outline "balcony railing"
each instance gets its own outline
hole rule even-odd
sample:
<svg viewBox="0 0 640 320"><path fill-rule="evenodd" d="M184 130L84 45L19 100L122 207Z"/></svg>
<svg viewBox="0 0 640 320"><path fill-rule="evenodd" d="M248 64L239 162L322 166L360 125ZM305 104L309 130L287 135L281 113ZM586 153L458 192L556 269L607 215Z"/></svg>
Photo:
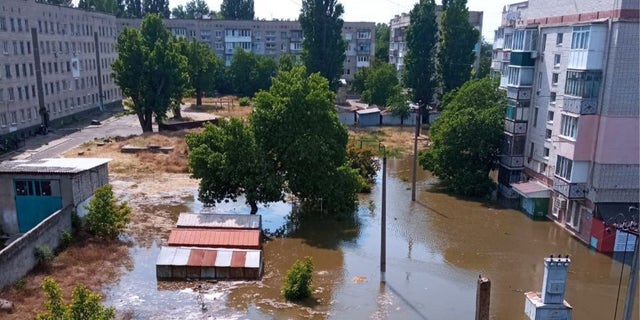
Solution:
<svg viewBox="0 0 640 320"><path fill-rule="evenodd" d="M509 86L507 89L507 97L514 100L523 100L530 99L532 90L530 87L525 88L513 87Z"/></svg>
<svg viewBox="0 0 640 320"><path fill-rule="evenodd" d="M516 156L502 155L500 160L502 165L503 165L509 168L515 169L524 167L524 156Z"/></svg>
<svg viewBox="0 0 640 320"><path fill-rule="evenodd" d="M564 180L558 177L554 177L553 182L553 189L566 197L570 199L581 199L585 198L585 195L587 191L586 183L571 183Z"/></svg>
<svg viewBox="0 0 640 320"><path fill-rule="evenodd" d="M569 96L565 96L563 104L563 110L577 114L584 115L592 115L597 113L598 105L597 98L584 98Z"/></svg>
<svg viewBox="0 0 640 320"><path fill-rule="evenodd" d="M527 124L529 124L525 121L514 121L510 119L505 119L505 121L504 130L509 133L514 134L526 134L527 130Z"/></svg>

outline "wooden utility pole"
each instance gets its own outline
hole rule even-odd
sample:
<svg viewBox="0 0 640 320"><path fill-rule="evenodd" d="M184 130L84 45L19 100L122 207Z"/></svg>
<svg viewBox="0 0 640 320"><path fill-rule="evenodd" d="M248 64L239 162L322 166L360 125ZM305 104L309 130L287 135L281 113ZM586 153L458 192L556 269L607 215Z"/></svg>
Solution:
<svg viewBox="0 0 640 320"><path fill-rule="evenodd" d="M476 313L475 320L489 320L490 311L490 301L491 283L489 279L484 277L480 275L477 281L476 307Z"/></svg>

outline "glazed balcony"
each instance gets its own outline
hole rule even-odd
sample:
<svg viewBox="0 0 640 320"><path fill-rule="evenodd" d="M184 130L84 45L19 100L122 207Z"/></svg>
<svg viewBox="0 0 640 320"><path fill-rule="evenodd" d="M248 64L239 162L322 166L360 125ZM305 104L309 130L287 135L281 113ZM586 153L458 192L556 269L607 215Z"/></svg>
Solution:
<svg viewBox="0 0 640 320"><path fill-rule="evenodd" d="M561 178L556 176L553 180L553 190L558 192L570 199L581 199L585 198L586 190L587 190L586 183L574 183L568 182Z"/></svg>

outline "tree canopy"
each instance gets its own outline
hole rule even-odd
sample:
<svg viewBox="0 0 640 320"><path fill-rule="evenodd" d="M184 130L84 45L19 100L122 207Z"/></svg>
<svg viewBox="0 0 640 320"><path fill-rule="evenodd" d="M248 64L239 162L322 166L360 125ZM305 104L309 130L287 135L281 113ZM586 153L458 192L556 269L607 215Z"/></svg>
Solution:
<svg viewBox="0 0 640 320"><path fill-rule="evenodd" d="M504 92L498 89L498 84L488 78L484 78L467 82L455 92L453 96L445 106L441 115L430 128L431 147L420 154L419 160L422 167L436 174L445 188L457 194L468 196L480 196L488 194L494 189L495 185L489 176L490 170L494 169L498 160L503 133L504 117L506 106L506 97Z"/></svg>
<svg viewBox="0 0 640 320"><path fill-rule="evenodd" d="M116 315L115 308L111 307L107 308L101 304L101 295L94 293L82 284L75 286L72 295L72 301L68 304L64 303L62 290L59 285L53 278L45 277L41 285L46 297L45 307L46 311L37 314L35 318L37 320L83 319L102 320L106 320L115 319Z"/></svg>
<svg viewBox="0 0 640 320"><path fill-rule="evenodd" d="M94 9L99 12L109 13L115 15L119 17L123 16L124 12L124 4L122 0L79 0L78 4L78 8L85 10Z"/></svg>
<svg viewBox="0 0 640 320"><path fill-rule="evenodd" d="M369 72L365 82L365 89L362 93L361 100L367 103L377 105L383 107L387 106L387 100L395 93L394 89L398 82L395 68L391 65L387 63L375 63Z"/></svg>
<svg viewBox="0 0 640 320"><path fill-rule="evenodd" d="M389 56L390 26L384 23L377 23L375 30L375 59L380 62L388 62Z"/></svg>
<svg viewBox="0 0 640 320"><path fill-rule="evenodd" d="M407 30L406 36L407 46L407 53L404 59L405 65L404 84L411 89L412 98L414 102L422 101L426 104L432 101L435 89L437 86L436 68L435 64L436 60L437 34L438 27L436 21L436 5L434 0L420 0L410 12L410 24Z"/></svg>
<svg viewBox="0 0 640 320"><path fill-rule="evenodd" d="M186 142L190 149L189 160L189 165L192 171L192 177L200 179L199 199L206 204L214 204L225 199L235 199L243 193L246 197L246 201L251 207L251 213L255 214L258 209L257 204L281 200L283 196L282 189L282 177L276 173L276 164L267 157L257 144L252 128L238 119L226 120L222 119L218 126L206 125L204 132L187 135Z"/></svg>
<svg viewBox="0 0 640 320"><path fill-rule="evenodd" d="M220 12L224 19L231 20L254 20L254 0L223 0L220 8Z"/></svg>
<svg viewBox="0 0 640 320"><path fill-rule="evenodd" d="M201 19L205 16L215 14L210 9L206 1L204 0L192 0L183 5L178 5L172 9L171 14L173 19Z"/></svg>
<svg viewBox="0 0 640 320"><path fill-rule="evenodd" d="M179 41L180 45L180 52L188 59L187 69L189 77L189 85L191 90L193 90L196 96L196 105L201 106L204 92L209 91L213 91L220 80L224 71L222 62L213 54L207 45L194 39L190 43L183 39Z"/></svg>
<svg viewBox="0 0 640 320"><path fill-rule="evenodd" d="M493 45L483 40L482 42L480 54L480 61L478 71L475 75L475 78L482 78L488 76L490 72L491 68L493 49Z"/></svg>
<svg viewBox="0 0 640 320"><path fill-rule="evenodd" d="M140 30L125 28L118 37L116 48L118 55L112 66L113 73L115 82L119 85L125 95L131 97L134 111L138 117L143 132L152 132L152 119L155 115L157 120L162 121L173 102L182 98L189 80L188 75L186 58L180 53L178 45L164 26L159 15L149 14L144 19Z"/></svg>
<svg viewBox="0 0 640 320"><path fill-rule="evenodd" d="M257 91L268 89L271 84L271 78L275 76L278 70L278 66L273 58L266 56L258 56L253 53L249 52L237 47L228 70L234 90L238 95L245 97L252 97Z"/></svg>
<svg viewBox="0 0 640 320"><path fill-rule="evenodd" d="M64 6L68 6L70 7L73 5L72 0L36 0L36 2L44 3L48 4Z"/></svg>
<svg viewBox="0 0 640 320"><path fill-rule="evenodd" d="M303 62L309 74L318 72L322 76L329 80L330 88L335 89L338 87L338 81L343 71L343 65L347 44L342 37L342 31L343 21L341 17L344 12L344 7L335 0L302 0L302 6L299 18L300 24L304 34L302 57Z"/></svg>
<svg viewBox="0 0 640 320"><path fill-rule="evenodd" d="M289 71L282 71L273 79L270 91L260 91L254 99L254 110L252 121L257 142L270 158L278 164L278 170L285 179L289 191L303 201L316 204L324 210L336 214L351 214L355 208L357 191L362 188L362 181L357 171L349 167L346 159L347 131L343 124L339 121L334 107L335 95L330 90L326 79L316 73L306 76L304 67L298 66Z"/></svg>
<svg viewBox="0 0 640 320"><path fill-rule="evenodd" d="M441 17L440 26L440 43L438 56L440 73L442 84L442 92L446 93L459 87L471 78L471 72L475 57L473 49L479 38L479 32L468 22L469 14L466 0L449 0L443 2L443 7L444 11Z"/></svg>

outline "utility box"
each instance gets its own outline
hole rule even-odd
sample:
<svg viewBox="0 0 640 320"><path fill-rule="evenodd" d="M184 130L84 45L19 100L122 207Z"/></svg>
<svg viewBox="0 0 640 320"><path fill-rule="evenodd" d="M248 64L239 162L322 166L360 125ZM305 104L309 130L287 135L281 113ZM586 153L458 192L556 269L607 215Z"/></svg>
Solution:
<svg viewBox="0 0 640 320"><path fill-rule="evenodd" d="M525 314L532 320L568 320L572 319L572 308L567 301L564 300L568 268L571 262L568 256L563 258L559 256L555 258L552 256L544 259L545 267L542 289L542 293L534 292L529 292L525 293Z"/></svg>

